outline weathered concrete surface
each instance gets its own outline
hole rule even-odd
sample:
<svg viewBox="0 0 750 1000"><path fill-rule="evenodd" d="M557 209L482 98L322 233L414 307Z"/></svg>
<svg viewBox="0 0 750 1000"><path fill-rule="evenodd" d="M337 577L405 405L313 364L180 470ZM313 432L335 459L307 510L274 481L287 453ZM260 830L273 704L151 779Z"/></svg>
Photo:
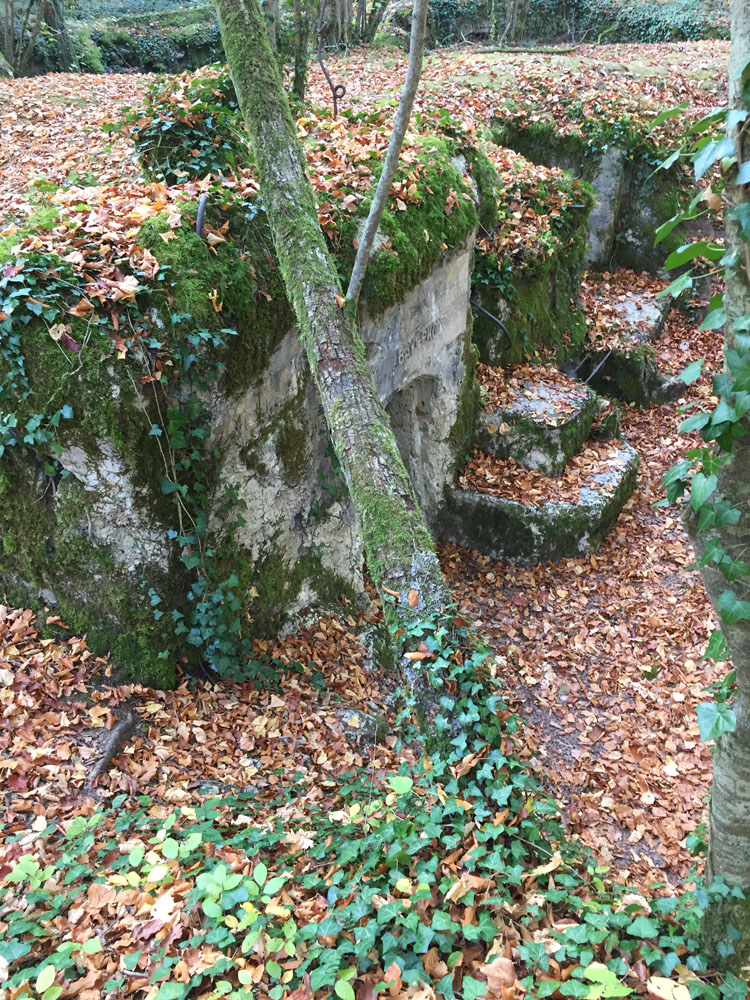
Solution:
<svg viewBox="0 0 750 1000"><path fill-rule="evenodd" d="M558 386L534 385L533 376L529 376L527 393L522 392L513 403L481 412L475 443L482 451L502 457L512 457L525 468L538 471L547 476L559 475L570 457L578 451L589 436L598 406L597 395L582 384L571 379L568 392ZM561 412L561 403L565 403L565 410Z"/></svg>
<svg viewBox="0 0 750 1000"><path fill-rule="evenodd" d="M65 448L59 457L60 465L78 481L89 497L85 529L90 540L95 544L109 547L113 560L127 571L133 571L144 562L166 571L169 565L168 543L162 528L154 522L140 502L138 493L123 459L111 442L105 439L97 439L97 449L88 453L76 446Z"/></svg>
<svg viewBox="0 0 750 1000"><path fill-rule="evenodd" d="M313 603L339 579L356 592L363 593L362 549L346 488L330 449L326 426L296 328L290 328L249 388L236 398L214 389L203 398L212 423L208 445L218 456L211 510L221 511L227 494L234 496L241 519L233 533L243 567L253 567L246 596L254 618L269 615L276 623L293 610ZM363 311L361 329L370 368L393 425L419 499L433 518L445 485L451 480L456 457L449 437L458 415L466 374L463 356L472 318L469 307L473 234L451 254L444 257L425 280L375 320ZM74 530L100 550L114 577L125 575L136 588L153 573L180 573L169 532L176 527L176 518L144 502L139 477L156 475L157 492L159 470L137 468L119 452L113 441L104 438L63 450L59 462L84 500ZM273 607L266 607L264 580L273 575ZM43 581L38 592L43 601L49 584ZM219 513L210 527L222 527ZM253 589L261 594L253 606Z"/></svg>
<svg viewBox="0 0 750 1000"><path fill-rule="evenodd" d="M391 307L374 322L364 308L360 323L360 334L365 345L368 364L380 396L390 416L402 455L421 505L428 519L432 519L441 500L444 485L451 480L456 454L448 438L457 418L466 372L463 355L471 319L469 308L474 233L460 247L440 262L428 277L400 303Z"/></svg>
<svg viewBox="0 0 750 1000"><path fill-rule="evenodd" d="M615 335L610 342L587 344L568 358L563 367L566 372L585 379L597 392L643 406L667 402L678 397L684 390L684 383L672 376L663 374L657 366L651 345L657 341L662 332L672 304L671 296L658 300L651 293L635 289L620 299L605 294L602 298L611 312Z"/></svg>
<svg viewBox="0 0 750 1000"><path fill-rule="evenodd" d="M614 249L617 221L620 214L625 172L623 151L616 147L610 147L602 154L598 169L591 182L596 198L595 204L589 215L588 224L588 238L584 261L587 266L604 270L609 267Z"/></svg>
<svg viewBox="0 0 750 1000"><path fill-rule="evenodd" d="M534 564L585 555L597 550L616 521L624 505L634 490L640 460L634 449L623 441L613 442L613 453L618 463L617 467L596 475L581 485L578 504L549 502L539 506L527 505L505 497L454 488L447 493L442 525L442 537L494 558L525 564Z"/></svg>

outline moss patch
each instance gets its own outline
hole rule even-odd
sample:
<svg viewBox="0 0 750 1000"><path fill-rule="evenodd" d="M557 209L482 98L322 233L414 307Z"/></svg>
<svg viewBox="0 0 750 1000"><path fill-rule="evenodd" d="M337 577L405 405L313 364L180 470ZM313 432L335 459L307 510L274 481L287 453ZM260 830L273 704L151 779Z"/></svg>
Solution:
<svg viewBox="0 0 750 1000"><path fill-rule="evenodd" d="M193 230L198 205L184 208L185 221L180 229L170 230L166 213L144 223L139 235L139 243L150 250L163 266L164 293L159 306L166 321L172 312L189 316L193 325L213 331L234 330L238 336L228 336L229 349L221 354L227 369L223 385L230 395L239 395L264 373L269 358L295 323L294 316L287 299L281 275L274 258L270 230L264 211L255 211L252 205L234 204L226 212L209 206L205 217L218 228L229 222L228 239L213 251L207 241ZM175 238L165 242L161 235L175 232Z"/></svg>
<svg viewBox="0 0 750 1000"><path fill-rule="evenodd" d="M389 239L390 246L376 251L370 260L363 286L362 295L371 316L377 316L390 306L403 300L408 292L426 276L444 252L454 249L475 229L478 219L473 199L460 174L451 164L451 157L461 151L447 140L438 138L422 139L421 161L426 169L417 182L420 198L419 204L410 203L404 212L390 206L384 211L380 226L380 233ZM342 211L339 221L340 235L332 246L341 272L347 281L353 265L355 253L352 242L356 235L359 219L369 211L370 198L360 206L358 217L354 219Z"/></svg>
<svg viewBox="0 0 750 1000"><path fill-rule="evenodd" d="M56 629L57 634L88 634L89 646L96 655L112 650L115 663L140 682L157 687L172 687L175 682L175 659L178 654L169 624L155 621L144 587L138 584L136 575L119 570L107 548L91 544L87 526L90 497L79 483L69 477L56 483L48 479L32 455L10 448L0 461L0 529L4 541L0 550L0 573L5 600L58 615L71 631ZM149 568L150 583L166 594L174 592L174 578L171 573L156 574ZM159 651L170 649L169 659L159 658Z"/></svg>

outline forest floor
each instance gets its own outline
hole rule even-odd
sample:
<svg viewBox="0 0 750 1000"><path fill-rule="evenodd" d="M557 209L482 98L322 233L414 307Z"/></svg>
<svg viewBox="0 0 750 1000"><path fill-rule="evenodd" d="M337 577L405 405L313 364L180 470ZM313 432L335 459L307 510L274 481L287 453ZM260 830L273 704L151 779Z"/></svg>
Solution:
<svg viewBox="0 0 750 1000"><path fill-rule="evenodd" d="M677 435L680 405L711 396L710 373L721 369L721 340L673 310L656 349L662 368L677 372L697 356L709 359L703 376L673 405L623 409L622 432L642 457L637 489L602 548L593 556L524 569L445 545L439 552L458 604L489 640L504 696L525 718L521 743L566 809L568 825L622 881L637 890L661 882L674 892L695 861L684 841L703 818L711 773L710 748L699 740L695 709L727 666L700 660L715 623L676 508L655 508L663 472L686 451L691 439ZM337 782L346 772L365 771L377 781L413 759L392 734L377 742L366 722L375 713L392 718L389 680L370 668L357 634L378 617L377 601L367 616L357 618L345 611L312 621L290 636L257 645L279 667L279 689L261 691L248 684L184 679L174 692L114 684L112 664L89 653L84 636L64 641L43 638L31 612L0 606L0 810L6 838L0 849L0 879L28 851L38 851L43 865L48 825L90 815L119 796L149 796L151 815L164 818L177 809L186 817L219 794L243 789L269 799L286 791L261 821L304 821L305 809L324 807L334 817L342 805ZM0 186L0 216L8 239L43 202L29 203L29 190L39 177L71 189L70 204L79 199L79 180L90 173L100 194L91 231L125 244L139 222L177 195L140 180L126 139L104 135L98 126L143 97L147 76L64 76L2 83L0 114L5 141L0 165L11 182ZM683 99L700 108L717 104L726 56L725 43L697 43L683 46L627 47L584 48L571 57L555 57L551 86L562 97L576 90L584 103L604 102L612 113L652 114ZM528 115L541 103L565 110L540 89L551 60L522 64L520 59L442 53L429 60L421 99L460 67L465 77L440 99L477 128L497 109L525 100ZM356 52L349 64L331 62L359 104L383 94L397 90L404 59L385 57L364 75ZM98 997L101 977L92 970L89 983L72 983L63 995ZM290 792L290 761L305 797ZM100 776L92 777L107 748L115 751ZM290 835L289 849L305 849L304 834ZM124 741L112 748L112 731L122 722ZM319 73L313 80L313 95L326 98ZM262 822L241 815L232 819L238 825ZM501 87L487 82L493 73L503 78ZM40 228L40 241L55 238ZM306 900L312 918L316 899Z"/></svg>

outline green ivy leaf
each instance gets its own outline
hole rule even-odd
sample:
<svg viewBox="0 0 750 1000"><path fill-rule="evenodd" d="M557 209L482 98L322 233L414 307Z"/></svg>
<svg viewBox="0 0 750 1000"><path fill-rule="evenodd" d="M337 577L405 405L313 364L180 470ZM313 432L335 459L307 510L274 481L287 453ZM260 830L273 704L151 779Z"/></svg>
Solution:
<svg viewBox="0 0 750 1000"><path fill-rule="evenodd" d="M745 240L750 240L750 202L743 202L731 208L728 213L729 217L738 223Z"/></svg>
<svg viewBox="0 0 750 1000"><path fill-rule="evenodd" d="M742 620L750 619L750 602L739 599L733 591L726 590L718 597L717 604L722 613L722 618L725 623L732 624Z"/></svg>
<svg viewBox="0 0 750 1000"><path fill-rule="evenodd" d="M706 476L702 473L698 472L694 476L691 482L690 497L690 503L694 512L697 512L704 504L717 488L718 482L716 475Z"/></svg>
<svg viewBox="0 0 750 1000"><path fill-rule="evenodd" d="M735 731L736 725L736 717L734 711L725 703L710 702L699 705L697 709L697 714L701 740L705 742L718 739L723 733Z"/></svg>
<svg viewBox="0 0 750 1000"><path fill-rule="evenodd" d="M464 976L462 982L462 993L465 1000L472 1000L485 995L487 984L470 976Z"/></svg>
<svg viewBox="0 0 750 1000"><path fill-rule="evenodd" d="M705 357L692 362L679 373L678 378L687 385L691 385L693 383L700 377L705 359Z"/></svg>
<svg viewBox="0 0 750 1000"><path fill-rule="evenodd" d="M659 926L657 922L643 915L638 917L627 927L626 932L629 936L644 938L656 938L659 934Z"/></svg>
<svg viewBox="0 0 750 1000"><path fill-rule="evenodd" d="M355 993L351 984L345 980L339 979L334 986L334 993L342 1000L355 1000Z"/></svg>
<svg viewBox="0 0 750 1000"><path fill-rule="evenodd" d="M723 308L718 308L710 311L705 317L699 328L702 331L719 329L723 327L726 321L726 314Z"/></svg>
<svg viewBox="0 0 750 1000"><path fill-rule="evenodd" d="M740 979L730 972L726 972L720 987L720 992L723 1000L746 1000L747 996L747 985L746 981Z"/></svg>
<svg viewBox="0 0 750 1000"><path fill-rule="evenodd" d="M408 793L413 788L413 781L409 776L393 775L388 777L388 782L395 793L399 795Z"/></svg>
<svg viewBox="0 0 750 1000"><path fill-rule="evenodd" d="M38 975L34 987L37 993L44 993L53 984L56 974L56 968L51 964L45 965Z"/></svg>
<svg viewBox="0 0 750 1000"><path fill-rule="evenodd" d="M177 858L179 851L179 846L177 841L168 837L163 842L161 846L161 852L163 857L167 859L173 859Z"/></svg>
<svg viewBox="0 0 750 1000"><path fill-rule="evenodd" d="M578 997L589 997L590 987L576 979L571 979L559 986L559 991L563 996Z"/></svg>
<svg viewBox="0 0 750 1000"><path fill-rule="evenodd" d="M727 653L727 647L722 630L716 630L712 632L705 652L702 659L710 658L716 661L724 659Z"/></svg>
<svg viewBox="0 0 750 1000"><path fill-rule="evenodd" d="M153 1000L182 1000L187 994L191 985L175 982L167 982L162 984Z"/></svg>

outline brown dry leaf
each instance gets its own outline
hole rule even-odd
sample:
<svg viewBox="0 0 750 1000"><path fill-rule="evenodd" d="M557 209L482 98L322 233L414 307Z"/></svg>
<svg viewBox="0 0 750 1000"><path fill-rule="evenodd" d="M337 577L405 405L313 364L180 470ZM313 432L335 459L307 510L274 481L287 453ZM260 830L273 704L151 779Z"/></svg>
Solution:
<svg viewBox="0 0 750 1000"><path fill-rule="evenodd" d="M673 980L657 976L650 977L646 984L648 990L650 994L663 1000L690 1000L690 992L687 986Z"/></svg>
<svg viewBox="0 0 750 1000"><path fill-rule="evenodd" d="M514 963L506 957L498 956L491 963L479 966L479 970L487 981L488 987L488 996L503 997L503 987L511 987L517 980Z"/></svg>

